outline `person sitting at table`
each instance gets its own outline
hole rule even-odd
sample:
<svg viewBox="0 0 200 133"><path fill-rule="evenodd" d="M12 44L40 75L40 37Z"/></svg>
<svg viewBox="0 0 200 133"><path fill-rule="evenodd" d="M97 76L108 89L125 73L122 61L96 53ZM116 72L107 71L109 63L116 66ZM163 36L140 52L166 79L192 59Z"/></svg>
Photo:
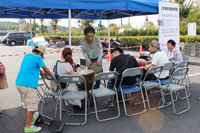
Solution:
<svg viewBox="0 0 200 133"><path fill-rule="evenodd" d="M146 61L143 63L147 64L151 64L149 68L157 66L162 66L167 63L169 62L168 59L168 58L165 52L160 50L160 43L155 40L154 40L150 43L149 44L149 50L150 54L153 54L153 58L152 61ZM159 79L165 79L169 77L169 70L163 70L161 74L160 75ZM153 73L155 74L148 74L146 78L146 80L156 80L158 75L158 73ZM142 67L147 70L148 68L146 67ZM145 73L144 74L145 76Z"/></svg>
<svg viewBox="0 0 200 133"><path fill-rule="evenodd" d="M73 63L72 54L72 50L69 48L64 48L61 54L62 58L61 59L56 61L53 66L53 71L55 76L56 72L58 73L56 74L60 76L69 75L79 75L80 70L81 72L81 67L77 67L76 70L77 72L74 71L72 66L74 62ZM61 86L64 90L62 91L78 91L77 87L75 83L73 85L72 83L68 85L66 84L61 84ZM68 100L68 102L74 105L79 105L77 106L81 107L81 101L79 100ZM54 87L53 83L51 81L51 87ZM57 88L57 85L56 86Z"/></svg>
<svg viewBox="0 0 200 133"><path fill-rule="evenodd" d="M168 58L170 62L174 62L175 66L179 64L179 63L183 61L182 56L182 54L180 50L175 48L176 46L176 45L175 41L170 39L169 41L168 39L167 46L168 49L167 54Z"/></svg>
<svg viewBox="0 0 200 133"><path fill-rule="evenodd" d="M97 63L97 66L101 66L102 69L102 59L103 51L102 44L100 38L94 35L95 33L95 32L94 28L90 27L88 27L84 29L85 38L84 36L83 40L82 38L80 42L82 48L82 52L86 60L88 68L90 68L92 63ZM94 87L95 88L99 88L100 84L100 81L96 81L96 83Z"/></svg>
<svg viewBox="0 0 200 133"><path fill-rule="evenodd" d="M116 87L119 87L119 84L121 80L121 76L124 70L128 68L140 67L138 63L135 58L136 57L130 56L132 55L127 55L123 54L123 50L121 48L117 48L113 50L112 49L111 53L114 58L111 61L109 71L114 71L116 68L116 70L119 74L116 84ZM129 87L135 85L136 81L136 77L135 76L133 77L124 78L123 82L122 83L123 86L125 87ZM109 97L108 102L107 100L104 104L104 106L114 107L113 100L112 102L111 97ZM112 89L114 84L114 80L110 81L108 81L107 86L107 88Z"/></svg>

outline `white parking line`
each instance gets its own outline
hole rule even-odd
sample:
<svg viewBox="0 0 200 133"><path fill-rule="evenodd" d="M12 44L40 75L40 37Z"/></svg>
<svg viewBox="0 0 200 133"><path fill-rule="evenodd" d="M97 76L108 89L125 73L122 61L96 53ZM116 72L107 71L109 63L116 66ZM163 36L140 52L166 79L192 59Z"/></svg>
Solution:
<svg viewBox="0 0 200 133"><path fill-rule="evenodd" d="M189 77L200 75L200 73L197 73L189 75Z"/></svg>
<svg viewBox="0 0 200 133"><path fill-rule="evenodd" d="M22 48L26 47L27 48L29 46L13 46L16 48Z"/></svg>

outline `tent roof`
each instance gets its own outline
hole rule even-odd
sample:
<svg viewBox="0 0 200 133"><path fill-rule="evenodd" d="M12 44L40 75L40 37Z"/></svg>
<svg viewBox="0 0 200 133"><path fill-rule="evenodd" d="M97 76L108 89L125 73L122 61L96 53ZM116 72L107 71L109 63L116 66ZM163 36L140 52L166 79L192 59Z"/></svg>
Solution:
<svg viewBox="0 0 200 133"><path fill-rule="evenodd" d="M28 17L37 18L68 18L68 9L72 9L71 12L71 16L72 18L89 19L113 19L125 17L129 17L133 16L142 15L157 14L158 12L158 2L163 0L16 0L1 0L0 3L0 18L30 18Z"/></svg>

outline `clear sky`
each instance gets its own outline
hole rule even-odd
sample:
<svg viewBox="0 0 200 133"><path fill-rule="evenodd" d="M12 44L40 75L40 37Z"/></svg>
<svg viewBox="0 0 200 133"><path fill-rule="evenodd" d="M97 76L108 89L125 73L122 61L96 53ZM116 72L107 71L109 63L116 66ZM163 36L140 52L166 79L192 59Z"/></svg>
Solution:
<svg viewBox="0 0 200 133"><path fill-rule="evenodd" d="M130 22L132 27L137 28L141 28L146 20L146 16L133 16L135 17L130 17ZM157 20L159 17L159 15L148 15L149 19L149 21L154 22L156 26L157 24ZM61 20L58 25L65 26L69 27L68 26L68 19L61 19ZM109 23L114 23L118 25L119 27L121 24L121 19L114 19L109 21L111 22ZM77 21L79 20L77 19L71 19L71 26L74 27L78 27ZM0 21L7 21L18 22L18 19L0 19ZM129 21L129 17L127 18L122 18L122 24L127 24ZM102 20L102 24L107 27L108 25L108 20ZM45 22L48 26L49 25L50 19L46 19ZM97 26L100 20L96 20L98 21L93 25L96 26ZM40 20L38 19L35 20L37 21L35 22L40 23ZM30 22L30 20L28 19L25 20L28 22ZM32 20L33 22L33 19Z"/></svg>

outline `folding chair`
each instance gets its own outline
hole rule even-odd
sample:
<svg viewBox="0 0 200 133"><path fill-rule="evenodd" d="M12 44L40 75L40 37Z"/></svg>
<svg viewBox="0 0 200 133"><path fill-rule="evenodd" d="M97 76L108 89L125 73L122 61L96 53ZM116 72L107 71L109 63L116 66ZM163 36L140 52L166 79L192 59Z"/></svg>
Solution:
<svg viewBox="0 0 200 133"><path fill-rule="evenodd" d="M118 118L120 115L120 111L119 107L118 96L116 87L115 87L118 75L118 73L113 71L112 72L108 72L100 73L96 75L93 81L93 85L91 90L88 92L92 95L94 103L95 111L96 115L96 119L99 121L104 121ZM96 98L99 97L97 98L108 96L114 96L114 95L116 96L116 100L118 111L118 115L113 117L103 119L99 119L98 114L98 112L104 112L108 110L109 108L109 107L106 109L102 110L98 110L97 107ZM94 85L97 80L110 80L113 79L115 80L114 86L113 84L113 88L112 90L107 88L106 86L106 88L102 88L94 89Z"/></svg>
<svg viewBox="0 0 200 133"><path fill-rule="evenodd" d="M156 67L152 67L149 69L147 71L142 82L142 87L144 87L147 101L149 109L152 110L158 109L156 108L158 107L154 108L151 108L150 105L149 98L147 93L147 89L148 90L155 87L159 88L160 84L161 86L160 82L159 77L162 71L163 67L161 66L154 66ZM151 81L145 81L148 74L153 74L156 73L158 74L158 76L155 82Z"/></svg>
<svg viewBox="0 0 200 133"><path fill-rule="evenodd" d="M190 95L190 89L188 88L191 88L190 81L188 74L188 72L184 81L181 82L184 82L185 80L187 87L188 85L187 89L188 93L187 97L191 96ZM175 68L175 70L179 68L181 68L188 67L189 63L189 61L183 61L179 63ZM181 79L184 77L178 76L174 76L174 80L177 81L178 85L180 82L181 81L177 79ZM180 97L178 98L183 99L186 97L180 98Z"/></svg>
<svg viewBox="0 0 200 133"><path fill-rule="evenodd" d="M169 63L164 64L162 71L166 71L164 70L170 71L171 69L171 72L169 72L169 78L163 79L161 79L157 80L158 84L160 80L161 85L164 85L169 83L170 81L170 77L172 73L172 71L174 67L174 63L173 62L169 62ZM166 99L162 99L161 98L159 102L160 104L161 100L163 101L163 104L157 108L161 108L167 106L171 105L170 104L170 103L167 104L165 100ZM156 80L155 80L151 80L149 81L156 82ZM165 95L167 95L166 93Z"/></svg>
<svg viewBox="0 0 200 133"><path fill-rule="evenodd" d="M174 63L173 62L169 62L169 63L164 64L162 71L167 70L171 71L169 70L171 70L174 68ZM161 84L162 85L166 84L171 80L169 79L171 78L167 78L165 79L159 79L159 80ZM173 71L169 72L169 76L170 77L170 75L173 73L171 72ZM155 82L156 82L156 80L149 80ZM159 81L157 81L157 82L158 82Z"/></svg>
<svg viewBox="0 0 200 133"><path fill-rule="evenodd" d="M145 112L146 111L146 107L145 103L142 89L141 84L138 84L132 87L124 87L123 88L122 83L124 79L125 78L127 77L140 76L140 80L141 80L143 73L143 72L142 68L138 67L139 68L131 68L124 70L124 72L122 74L121 83L120 81L119 87L121 92L122 98L123 103L124 107L125 114L128 116L132 116L140 114ZM132 114L128 114L126 108L126 102L124 102L132 99L134 98L125 99L124 96L124 95L128 93L132 93L133 92L141 92L143 102L142 102L144 106L144 110L140 112Z"/></svg>
<svg viewBox="0 0 200 133"><path fill-rule="evenodd" d="M45 84L42 80L41 82L42 77L40 76L39 75L38 87L40 87L36 89L36 93L38 97L40 100L41 101L45 104L47 103L43 100L43 99L42 95L38 89L40 88L42 91L43 93L44 91L44 90L42 86L44 86ZM46 90L46 85L45 87Z"/></svg>
<svg viewBox="0 0 200 133"><path fill-rule="evenodd" d="M183 61L189 61L190 60L190 56L183 56Z"/></svg>
<svg viewBox="0 0 200 133"><path fill-rule="evenodd" d="M187 87L188 87L183 81L182 84L179 84L173 83L173 80L177 80L174 77L177 76L183 77L179 79L178 80L184 81L188 72L189 68L187 67L184 68L180 68L175 70L171 76L170 79L171 79L169 83L165 85L160 86L160 89L164 90L166 92L165 90L169 91L170 93L172 105L173 105L174 113L178 115L183 113L189 110L190 108L189 101L187 95ZM187 109L184 110L179 112L176 111L175 105L174 101L175 102L173 97L173 93L176 93L181 90L185 90L185 93L186 97L185 97L187 101ZM161 96L163 97L166 95L162 94Z"/></svg>
<svg viewBox="0 0 200 133"><path fill-rule="evenodd" d="M63 95L60 95L60 121L62 118L62 100L81 100L85 99L85 112L84 114L78 113L72 113L69 115L84 115L85 117L85 121L82 123L64 123L67 125L84 125L87 121L87 100L88 102L87 91L86 82L84 77L80 75L67 75L63 76L60 76L58 79L59 86L61 89L60 83L69 83L67 84L74 83L78 83L83 82L84 84L85 90L83 91L71 91L67 92Z"/></svg>
<svg viewBox="0 0 200 133"><path fill-rule="evenodd" d="M45 96L48 95L53 97L53 98L56 102L56 106L54 116L53 118L49 116L43 114L43 107L44 101L43 103L42 101L41 108L41 115L47 118L52 120L55 119L57 113L58 103L59 105L58 97L60 92L58 92L50 90L48 85L47 84L46 80L51 81L55 81L58 85L56 78L53 76L49 76L46 72L45 74L41 74L41 76L45 85L46 85L46 87L44 91L43 101L45 100ZM57 97L57 100L55 100L55 97Z"/></svg>

